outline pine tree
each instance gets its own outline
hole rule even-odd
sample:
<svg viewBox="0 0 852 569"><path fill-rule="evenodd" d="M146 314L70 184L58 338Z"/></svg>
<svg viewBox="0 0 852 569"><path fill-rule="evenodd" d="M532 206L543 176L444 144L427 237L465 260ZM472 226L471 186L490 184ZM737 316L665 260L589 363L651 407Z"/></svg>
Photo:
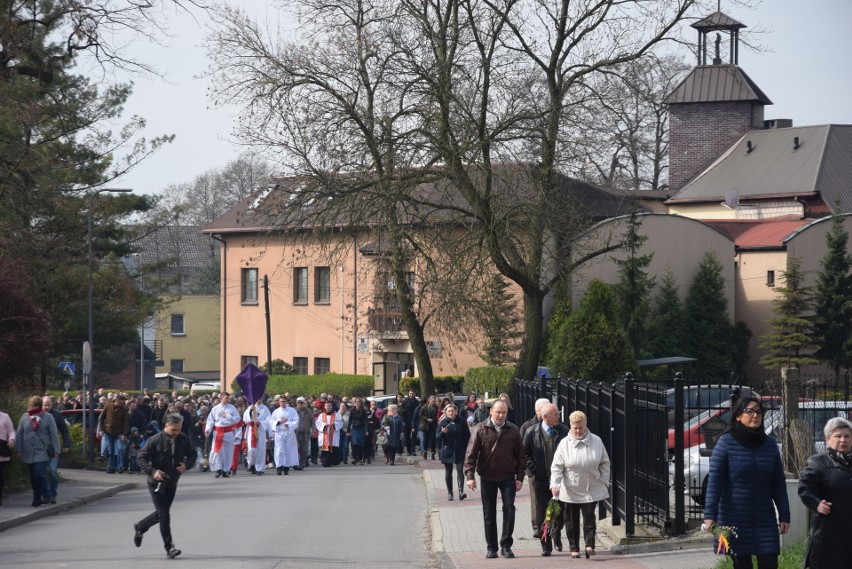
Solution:
<svg viewBox="0 0 852 569"><path fill-rule="evenodd" d="M482 313L482 325L485 335L485 343L481 357L490 365L499 366L514 362L519 347L520 329L520 321L518 317L516 304L511 296L507 293L508 283L500 276L495 274L489 282L486 293Z"/></svg>
<svg viewBox="0 0 852 569"><path fill-rule="evenodd" d="M624 372L633 369L634 365L625 333L618 325L615 295L610 286L597 278L590 282L586 294L577 311L569 317L565 334L564 356L567 363L564 372L575 378L596 381L614 381L620 378Z"/></svg>
<svg viewBox="0 0 852 569"><path fill-rule="evenodd" d="M817 278L814 297L815 319L815 339L819 347L816 353L816 357L832 366L835 376L839 376L841 368L848 367L852 361L852 351L849 344L852 337L852 276L849 271L852 266L852 258L847 251L848 234L843 227L843 218L835 214L832 219L832 225L826 236L826 253L821 262L821 271Z"/></svg>
<svg viewBox="0 0 852 569"><path fill-rule="evenodd" d="M572 313L569 295L564 287L560 287L555 296L555 301L551 318L545 331L545 356L543 360L553 373L564 373L568 371L567 353L566 349L569 319Z"/></svg>
<svg viewBox="0 0 852 569"><path fill-rule="evenodd" d="M640 234L641 222L634 208L629 219L622 246L627 253L627 259L613 259L619 268L620 281L615 287L621 326L625 331L635 359L641 357L646 336L650 303L650 296L655 284L655 277L648 275L647 270L653 258L653 253L639 254L648 237Z"/></svg>
<svg viewBox="0 0 852 569"><path fill-rule="evenodd" d="M651 356L656 358L687 355L687 322L684 307L679 295L679 287L675 277L671 270L667 270L663 276L654 301L654 305L649 321L647 332L647 349Z"/></svg>
<svg viewBox="0 0 852 569"><path fill-rule="evenodd" d="M773 329L763 337L760 346L769 351L761 358L760 363L769 369L779 369L783 367L798 367L802 365L817 364L818 360L812 355L817 346L813 340L814 329L812 315L811 287L804 285L804 275L801 269L801 259L797 257L788 257L786 270L782 275L784 286L776 288L777 297L772 301L776 316L768 321Z"/></svg>
<svg viewBox="0 0 852 569"><path fill-rule="evenodd" d="M705 254L696 273L686 299L686 307L689 356L697 358L696 369L702 381L726 381L729 373L740 371L739 365L743 358L743 342L747 343L749 332L741 325L733 327L727 314L728 301L725 295L725 285L720 262L716 253L711 250Z"/></svg>

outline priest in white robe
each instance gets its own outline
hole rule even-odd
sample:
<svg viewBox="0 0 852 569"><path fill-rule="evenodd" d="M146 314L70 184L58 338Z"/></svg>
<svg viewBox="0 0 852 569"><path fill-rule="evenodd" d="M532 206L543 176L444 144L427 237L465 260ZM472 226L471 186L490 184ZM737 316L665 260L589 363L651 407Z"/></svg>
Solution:
<svg viewBox="0 0 852 569"><path fill-rule="evenodd" d="M209 470L216 472L216 478L222 477L227 478L232 464L234 449L235 431L243 426L241 415L234 406L230 404L230 394L223 391L220 396L220 402L209 412L205 428L205 436L213 436L209 460Z"/></svg>
<svg viewBox="0 0 852 569"><path fill-rule="evenodd" d="M333 412L333 403L329 399L325 404L325 409L317 418L316 423L316 427L318 431L318 444L322 465L327 467L340 463L340 432L343 426L343 421L339 413Z"/></svg>
<svg viewBox="0 0 852 569"><path fill-rule="evenodd" d="M246 425L245 433L246 447L246 456L249 472L254 475L263 475L267 464L266 454L267 442L271 432L269 423L271 414L267 406L258 401L244 412L243 420Z"/></svg>
<svg viewBox="0 0 852 569"><path fill-rule="evenodd" d="M289 469L299 465L298 446L296 435L299 419L297 411L290 406L287 397L281 397L278 408L271 415L269 422L270 431L274 436L274 460L277 474L289 475Z"/></svg>

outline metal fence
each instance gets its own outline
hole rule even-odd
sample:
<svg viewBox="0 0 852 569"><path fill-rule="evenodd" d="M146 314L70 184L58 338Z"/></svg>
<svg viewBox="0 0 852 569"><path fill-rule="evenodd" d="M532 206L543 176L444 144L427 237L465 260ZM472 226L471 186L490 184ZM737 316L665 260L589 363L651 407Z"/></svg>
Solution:
<svg viewBox="0 0 852 569"><path fill-rule="evenodd" d="M613 526L624 523L627 536L635 535L635 524L654 526L670 533L680 534L703 518L703 502L713 445L729 423L731 406L740 394L760 396L767 411L764 424L769 434L777 439L788 469L796 474L808 455L821 450L822 430L826 421L833 416L852 417L852 403L848 403L850 384L849 373L840 377L808 376L796 380L791 400L798 400L797 410L782 409L785 386L780 377L750 378L749 385L741 385L735 380L728 384L686 384L679 373L674 379L661 381L635 380L629 374L616 383L596 383L557 378L532 381L514 380L515 411L520 424L534 415L534 402L541 397L557 403L565 423L571 411L580 410L588 416L588 428L602 439L612 462L611 498L601 505L601 516L611 513Z"/></svg>

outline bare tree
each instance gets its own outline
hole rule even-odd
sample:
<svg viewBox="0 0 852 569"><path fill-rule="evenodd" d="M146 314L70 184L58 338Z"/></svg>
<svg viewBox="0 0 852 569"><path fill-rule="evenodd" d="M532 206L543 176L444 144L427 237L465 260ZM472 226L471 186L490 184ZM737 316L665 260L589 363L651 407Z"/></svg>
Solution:
<svg viewBox="0 0 852 569"><path fill-rule="evenodd" d="M405 8L418 27L405 51L413 73L417 74L430 106L423 125L431 145L442 159L454 188L470 210L497 270L522 288L524 304L524 337L517 369L519 377L534 377L542 345L543 301L553 286L584 261L618 246L603 242L596 251L572 251L570 237L590 223L588 212L572 206L571 191L559 173L562 139L571 106L586 81L600 73L640 58L669 35L695 2L691 0L650 2L614 0L570 2L463 0L454 1L404 0ZM517 182L528 189L524 195L495 191L500 177L496 164L512 160L533 164Z"/></svg>

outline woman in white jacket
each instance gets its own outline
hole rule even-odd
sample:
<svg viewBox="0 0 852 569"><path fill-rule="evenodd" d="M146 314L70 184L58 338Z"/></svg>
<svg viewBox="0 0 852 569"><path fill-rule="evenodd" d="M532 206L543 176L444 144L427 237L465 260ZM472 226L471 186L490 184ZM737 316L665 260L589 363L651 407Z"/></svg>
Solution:
<svg viewBox="0 0 852 569"><path fill-rule="evenodd" d="M587 417L583 412L575 411L569 417L570 430L568 436L561 441L555 451L551 469L551 493L562 503L571 555L574 559L579 557L579 529L580 513L583 513L583 529L586 558L595 554L595 537L596 529L595 506L598 501L608 498L609 494L607 486L610 476L610 461L601 439L587 429Z"/></svg>

